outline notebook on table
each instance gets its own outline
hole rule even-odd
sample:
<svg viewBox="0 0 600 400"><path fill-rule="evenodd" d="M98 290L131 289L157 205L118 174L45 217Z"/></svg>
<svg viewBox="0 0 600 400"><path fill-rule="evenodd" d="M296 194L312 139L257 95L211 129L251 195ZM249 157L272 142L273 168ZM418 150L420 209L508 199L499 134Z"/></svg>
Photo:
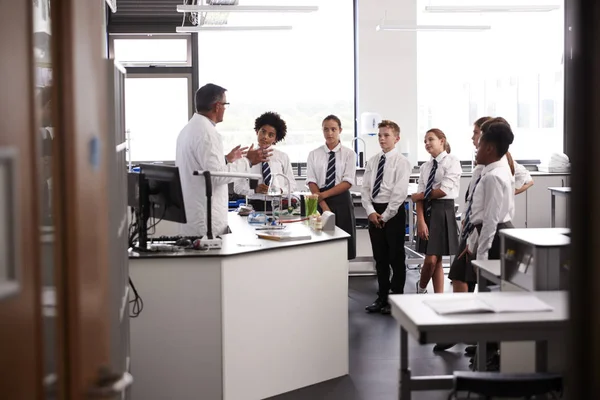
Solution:
<svg viewBox="0 0 600 400"><path fill-rule="evenodd" d="M489 297L484 300L480 297L474 296L467 298L438 300L432 299L423 302L440 315L483 313L527 312L540 312L551 311L554 309L530 293L529 294L517 295L493 297Z"/></svg>

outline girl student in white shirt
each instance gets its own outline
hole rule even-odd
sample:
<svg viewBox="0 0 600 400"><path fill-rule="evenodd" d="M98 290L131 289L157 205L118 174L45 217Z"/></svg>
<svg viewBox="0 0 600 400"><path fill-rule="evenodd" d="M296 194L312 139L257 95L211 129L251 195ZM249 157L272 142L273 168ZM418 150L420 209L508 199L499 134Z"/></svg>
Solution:
<svg viewBox="0 0 600 400"><path fill-rule="evenodd" d="M450 147L444 133L438 129L430 129L425 136L425 148L432 158L420 166L420 175L417 194L413 194L412 198L416 205L417 213L417 251L425 255L420 280L417 284L417 293L426 293L426 285L433 279L434 293L442 293L444 289L444 275L442 267L442 256L456 254L458 247L458 237L454 201L458 197L459 191L460 177L462 173L460 162L456 157L450 154Z"/></svg>
<svg viewBox="0 0 600 400"><path fill-rule="evenodd" d="M483 166L480 177L475 181L465 217L462 235L464 248L457 259L463 258L483 260L492 259L500 259L500 249L499 230L513 228L512 221L514 214L514 179L510 167L504 159L510 145L514 141L514 136L509 125L503 122L493 120L483 124L481 137L478 145L477 160L478 164ZM453 286L466 285L467 274L474 274L472 264L468 262L463 264L466 270L454 268L454 262L448 277L453 280Z"/></svg>
<svg viewBox="0 0 600 400"><path fill-rule="evenodd" d="M312 193L319 195L319 211L330 211L334 213L336 225L350 235L348 242L348 260L356 258L356 227L353 204L350 192L350 188L354 185L356 172L356 155L353 150L342 145L340 139L342 128L340 119L334 115L329 115L322 121L322 129L326 144L310 152L307 161L307 178L306 183Z"/></svg>
<svg viewBox="0 0 600 400"><path fill-rule="evenodd" d="M412 168L410 161L397 150L396 145L400 139L400 128L394 121L384 120L379 125L378 139L382 151L370 158L366 166L361 193L362 204L368 216L369 224L369 234L377 271L378 283L378 296L374 303L365 308L367 312L372 313L390 314L390 306L388 300L390 289L393 294L400 294L404 293L406 273L404 241L406 225L406 214L404 204L407 197L410 175ZM390 266L392 274L390 281Z"/></svg>
<svg viewBox="0 0 600 400"><path fill-rule="evenodd" d="M250 205L252 205L256 211L270 211L271 203L266 201L267 209L265 210L265 200L269 188L269 184L271 184L283 193L287 193L287 183L285 179L280 176L275 176L277 173L286 175L290 180L292 193L295 189L295 180L291 163L288 154L272 147L286 138L287 128L286 122L282 119L278 113L272 112L267 112L256 118L254 129L257 136L258 147L265 150L270 149L272 154L267 162L263 162L252 167L250 172L259 174L263 177L257 181L244 178L237 179L234 183L234 192L240 195L246 196Z"/></svg>

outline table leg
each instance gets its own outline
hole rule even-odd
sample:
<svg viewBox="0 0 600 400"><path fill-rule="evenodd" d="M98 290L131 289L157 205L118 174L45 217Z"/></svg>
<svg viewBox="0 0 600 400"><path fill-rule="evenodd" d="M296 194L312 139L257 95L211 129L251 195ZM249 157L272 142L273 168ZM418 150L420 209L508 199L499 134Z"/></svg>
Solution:
<svg viewBox="0 0 600 400"><path fill-rule="evenodd" d="M537 341L536 344L536 372L548 372L548 341Z"/></svg>
<svg viewBox="0 0 600 400"><path fill-rule="evenodd" d="M487 342L483 341L479 341L477 344L476 361L475 359L476 365L476 370L482 372L487 370Z"/></svg>
<svg viewBox="0 0 600 400"><path fill-rule="evenodd" d="M399 400L411 400L411 372L408 365L408 334L405 329L401 325L400 330L400 369L399 373L400 377L399 382Z"/></svg>
<svg viewBox="0 0 600 400"><path fill-rule="evenodd" d="M551 193L551 227L555 228L556 224L555 218L556 220L555 212L555 194L553 193Z"/></svg>
<svg viewBox="0 0 600 400"><path fill-rule="evenodd" d="M414 225L413 206L413 202L411 196L409 196L407 200L408 202L408 213L407 213L409 220L408 218L409 232L409 242L411 245L414 239Z"/></svg>
<svg viewBox="0 0 600 400"><path fill-rule="evenodd" d="M477 282L478 292L485 292L489 291L488 286L488 282L481 274L481 270L480 268L476 268L476 274Z"/></svg>

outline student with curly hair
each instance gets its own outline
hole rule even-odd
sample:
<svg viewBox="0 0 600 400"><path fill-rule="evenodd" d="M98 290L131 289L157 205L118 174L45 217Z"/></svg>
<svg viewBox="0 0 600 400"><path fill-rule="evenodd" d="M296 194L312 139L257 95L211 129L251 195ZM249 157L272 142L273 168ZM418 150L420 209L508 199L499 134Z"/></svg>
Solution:
<svg viewBox="0 0 600 400"><path fill-rule="evenodd" d="M279 176L275 177L273 176L278 173L283 174L289 178L291 183L291 190L295 191L295 180L289 156L285 153L273 147L277 143L281 141L285 138L287 131L287 127L286 123L277 112L267 112L256 118L254 129L257 136L258 147L265 150L270 148L273 152L268 162L263 162L252 167L250 172L259 174L263 177L257 181L250 181L244 178L237 179L234 184L234 192L240 195L246 196L249 204L253 206L256 211L268 211L271 203L267 201L267 210L265 210L265 198L270 184L282 191L287 193L287 183L285 179Z"/></svg>

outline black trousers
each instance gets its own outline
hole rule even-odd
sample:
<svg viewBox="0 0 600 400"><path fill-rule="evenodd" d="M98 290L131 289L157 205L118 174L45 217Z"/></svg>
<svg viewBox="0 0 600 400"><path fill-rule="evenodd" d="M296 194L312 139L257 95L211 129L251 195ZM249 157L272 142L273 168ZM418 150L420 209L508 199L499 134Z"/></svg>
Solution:
<svg viewBox="0 0 600 400"><path fill-rule="evenodd" d="M395 294L403 294L406 278L405 249L405 240L406 218L404 204L402 204L399 209L397 214L393 218L386 222L383 228L376 228L373 224L369 222L369 233L373 254L376 264L376 268L379 288L378 295L380 299L387 300L390 289ZM380 204L374 203L373 205L377 213L382 214L385 210L388 204ZM390 266L391 268L392 276L390 281Z"/></svg>

